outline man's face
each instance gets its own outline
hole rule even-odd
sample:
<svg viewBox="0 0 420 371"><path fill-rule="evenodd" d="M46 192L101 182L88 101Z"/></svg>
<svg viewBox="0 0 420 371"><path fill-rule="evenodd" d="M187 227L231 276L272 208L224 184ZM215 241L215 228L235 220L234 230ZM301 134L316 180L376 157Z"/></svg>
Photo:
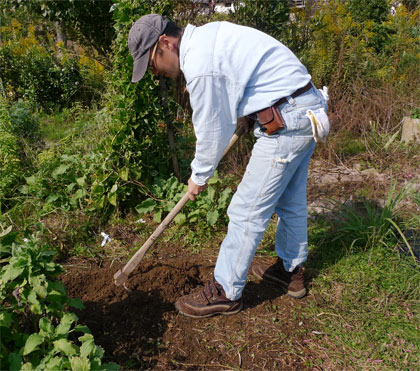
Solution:
<svg viewBox="0 0 420 371"><path fill-rule="evenodd" d="M151 48L149 60L149 67L154 75L158 76L162 76L174 79L178 76L180 72L179 59L178 47L179 39L165 35L161 35L159 38L157 43Z"/></svg>

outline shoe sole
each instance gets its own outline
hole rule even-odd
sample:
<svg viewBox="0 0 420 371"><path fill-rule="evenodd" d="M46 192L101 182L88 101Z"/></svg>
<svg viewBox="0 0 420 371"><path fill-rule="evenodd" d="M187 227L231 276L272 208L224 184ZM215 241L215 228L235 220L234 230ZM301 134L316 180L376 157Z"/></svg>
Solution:
<svg viewBox="0 0 420 371"><path fill-rule="evenodd" d="M200 315L202 316L197 315L193 315L186 313L179 309L177 303L175 303L175 307L178 312L183 315L190 318L200 319L201 318L208 318L217 315L222 315L226 316L233 315L238 313L242 310L243 306L243 304L241 301L240 307L234 311L226 312L216 312L205 315Z"/></svg>
<svg viewBox="0 0 420 371"><path fill-rule="evenodd" d="M306 294L306 290L304 287L302 290L296 291L292 291L288 290L287 295L288 295L296 299L300 299L304 297Z"/></svg>
<svg viewBox="0 0 420 371"><path fill-rule="evenodd" d="M254 276L255 276L264 281L275 284L277 283L282 285L284 289L287 289L287 295L297 299L303 298L306 294L306 288L304 288L298 291L292 291L288 290L288 286L289 284L273 276L269 276L263 277L258 274L254 272L252 272Z"/></svg>

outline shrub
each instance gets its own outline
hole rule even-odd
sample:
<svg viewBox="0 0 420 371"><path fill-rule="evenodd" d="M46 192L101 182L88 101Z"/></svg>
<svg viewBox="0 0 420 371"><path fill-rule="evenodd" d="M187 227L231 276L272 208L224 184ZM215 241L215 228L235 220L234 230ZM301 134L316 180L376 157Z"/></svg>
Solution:
<svg viewBox="0 0 420 371"><path fill-rule="evenodd" d="M10 122L10 128L13 134L20 138L23 138L31 140L36 140L39 136L40 125L38 120L32 112L30 107L28 103L21 100L20 100L12 104L9 110Z"/></svg>
<svg viewBox="0 0 420 371"><path fill-rule="evenodd" d="M55 46L53 37L48 31L49 25L44 19L44 23L31 19L36 25L30 24L28 20L20 22L16 19L5 18L5 25L1 27L4 42L0 47L0 62L2 66L0 75L9 99L16 100L23 98L39 108L51 111L56 107L70 107L75 101L80 101L86 104L91 104L94 100L99 98L104 87L104 68L86 55L80 56L71 49L64 49L61 45Z"/></svg>
<svg viewBox="0 0 420 371"><path fill-rule="evenodd" d="M48 54L44 51L34 47L28 50L22 55L14 55L9 46L0 48L0 57L4 62L5 67L1 76L4 81L9 94L15 99L23 98L45 109L50 110L57 106L62 107L70 105L76 94L82 78L76 59L69 59L61 63L55 58L53 54Z"/></svg>

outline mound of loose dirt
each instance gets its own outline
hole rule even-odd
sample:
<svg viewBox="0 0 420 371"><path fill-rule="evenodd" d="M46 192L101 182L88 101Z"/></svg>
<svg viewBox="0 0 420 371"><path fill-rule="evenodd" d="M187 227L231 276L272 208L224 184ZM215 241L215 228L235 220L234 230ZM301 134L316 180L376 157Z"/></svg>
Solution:
<svg viewBox="0 0 420 371"><path fill-rule="evenodd" d="M264 369L305 369L310 353L306 346L311 340L310 326L300 313L308 297L297 301L284 294L281 288L257 281L249 281L244 292L244 310L235 316L219 316L201 320L187 318L177 314L174 308L174 302L181 295L188 293L211 277L216 257L203 254L188 256L181 249L169 251L161 248L143 260L139 267L130 277L127 287L130 291L114 285L113 275L122 266L109 262L99 265L93 261L73 261L66 265L66 273L60 277L69 290L69 296L82 298L86 308L78 313L81 322L90 328L97 343L105 349L105 361L114 361L124 369L243 369L247 370Z"/></svg>

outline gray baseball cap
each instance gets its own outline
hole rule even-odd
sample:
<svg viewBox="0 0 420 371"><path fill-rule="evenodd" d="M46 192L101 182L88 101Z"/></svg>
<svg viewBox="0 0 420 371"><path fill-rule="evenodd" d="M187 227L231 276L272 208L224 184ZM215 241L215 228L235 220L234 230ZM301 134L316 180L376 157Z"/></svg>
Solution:
<svg viewBox="0 0 420 371"><path fill-rule="evenodd" d="M132 82L137 82L142 79L147 69L149 60L150 50L162 34L168 22L166 17L156 14L148 14L138 19L131 27L128 38L128 46L131 54L134 60L132 79Z"/></svg>

